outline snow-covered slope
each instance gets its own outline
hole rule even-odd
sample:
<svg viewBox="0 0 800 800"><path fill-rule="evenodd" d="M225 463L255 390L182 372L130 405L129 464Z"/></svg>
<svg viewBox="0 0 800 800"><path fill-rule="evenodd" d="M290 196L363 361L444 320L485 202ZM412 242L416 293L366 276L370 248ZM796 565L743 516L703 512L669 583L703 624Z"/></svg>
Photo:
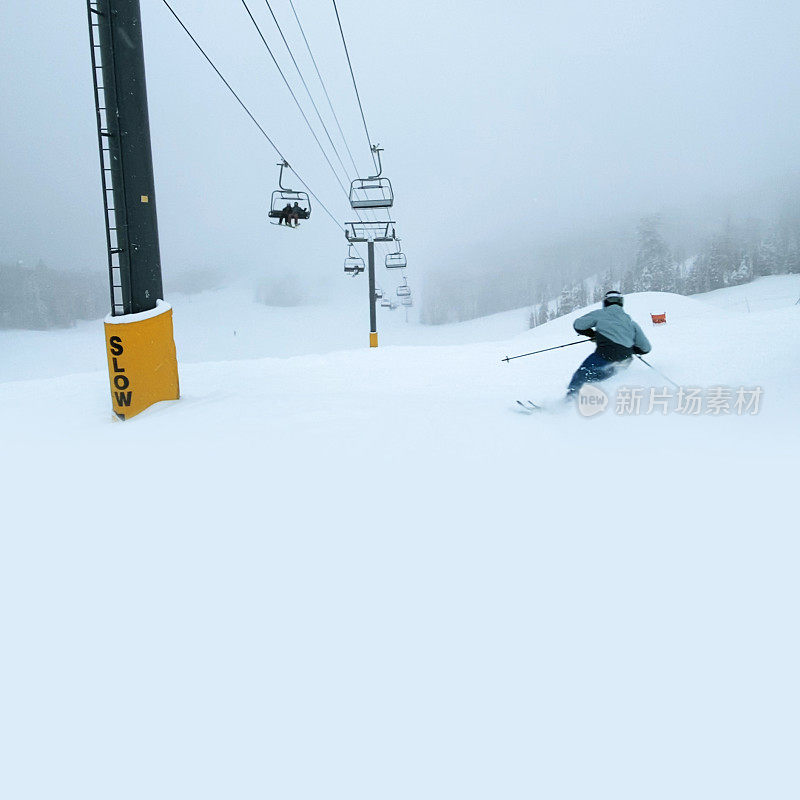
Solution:
<svg viewBox="0 0 800 800"><path fill-rule="evenodd" d="M800 413L798 278L793 276L730 289L725 296L631 295L626 305L655 345L648 360L681 385L764 388L758 415L604 414L584 420L570 406L529 417L510 412L515 397L555 401L589 347L581 345L503 364L501 357L572 341L571 316L527 332L522 311L435 330L381 316L382 348L363 348L365 326L334 310L285 313L215 297L213 319L202 297L175 307L183 399L158 405L126 424L112 419L99 323L60 333L2 333L4 383L0 383L2 532L0 560L0 634L4 640L0 794L15 798L489 798L790 798L800 791L795 765L800 657L793 632L798 598L795 492ZM637 362L610 387L663 387L660 376ZM9 345L54 376L21 381ZM52 354L62 354L82 374L64 374ZM645 325L650 313L667 312L667 326ZM751 301L767 282L762 306Z"/></svg>

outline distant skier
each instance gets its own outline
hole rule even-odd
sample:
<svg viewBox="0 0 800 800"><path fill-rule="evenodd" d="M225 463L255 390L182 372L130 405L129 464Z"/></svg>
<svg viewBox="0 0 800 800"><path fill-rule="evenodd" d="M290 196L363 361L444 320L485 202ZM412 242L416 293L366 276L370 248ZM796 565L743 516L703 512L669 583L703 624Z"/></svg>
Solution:
<svg viewBox="0 0 800 800"><path fill-rule="evenodd" d="M606 293L603 302L603 307L582 316L574 321L573 326L577 333L591 338L597 345L595 352L588 356L573 375L567 390L567 398L574 396L585 383L601 381L612 377L617 370L629 364L634 354L645 354L651 351L651 345L640 327L623 309L623 297L618 291L612 290Z"/></svg>

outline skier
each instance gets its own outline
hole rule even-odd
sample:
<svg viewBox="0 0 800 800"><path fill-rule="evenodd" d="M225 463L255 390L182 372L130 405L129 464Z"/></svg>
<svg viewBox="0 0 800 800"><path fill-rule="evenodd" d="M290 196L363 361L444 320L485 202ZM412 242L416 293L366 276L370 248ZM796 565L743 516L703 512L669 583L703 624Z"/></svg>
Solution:
<svg viewBox="0 0 800 800"><path fill-rule="evenodd" d="M281 211L280 213L278 225L285 223L287 226L291 225L292 205L288 202Z"/></svg>
<svg viewBox="0 0 800 800"><path fill-rule="evenodd" d="M573 397L585 383L602 381L613 376L618 369L628 366L634 354L645 354L651 351L651 345L640 327L623 309L623 296L617 290L610 290L605 295L602 308L584 315L574 321L573 326L577 333L588 337L596 342L597 347L594 353L588 356L573 375L567 390L567 398Z"/></svg>
<svg viewBox="0 0 800 800"><path fill-rule="evenodd" d="M299 206L298 202L295 201L294 205L290 209L291 213L290 220L294 220L294 225L296 228L299 224L299 219L301 218L306 219L307 210Z"/></svg>

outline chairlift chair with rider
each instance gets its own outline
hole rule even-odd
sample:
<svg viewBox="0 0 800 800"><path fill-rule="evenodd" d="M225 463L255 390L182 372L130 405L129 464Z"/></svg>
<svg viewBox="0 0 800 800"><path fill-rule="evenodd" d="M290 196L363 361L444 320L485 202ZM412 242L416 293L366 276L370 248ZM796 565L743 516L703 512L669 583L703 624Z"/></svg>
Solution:
<svg viewBox="0 0 800 800"><path fill-rule="evenodd" d="M284 187L282 183L283 168L289 168L289 164L284 161L278 165L280 169L279 178L279 189L272 193L268 216L272 224L279 225L285 220L287 227L291 227L289 223L289 218L285 216L285 210L287 206L292 207L295 202L298 206L297 217L304 220L309 219L311 212L311 206L308 193L294 190Z"/></svg>
<svg viewBox="0 0 800 800"><path fill-rule="evenodd" d="M365 263L363 258L357 255L353 245L349 245L348 250L348 255L345 260L344 265L344 272L354 277L365 271Z"/></svg>

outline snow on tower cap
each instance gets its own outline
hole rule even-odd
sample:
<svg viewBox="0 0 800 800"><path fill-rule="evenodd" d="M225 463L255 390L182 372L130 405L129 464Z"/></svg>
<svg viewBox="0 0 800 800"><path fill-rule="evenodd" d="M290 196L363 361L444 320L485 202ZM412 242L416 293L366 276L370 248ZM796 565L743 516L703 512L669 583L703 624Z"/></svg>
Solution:
<svg viewBox="0 0 800 800"><path fill-rule="evenodd" d="M623 305L623 296L619 291L615 290L610 290L604 295L603 305L606 306L613 304Z"/></svg>

